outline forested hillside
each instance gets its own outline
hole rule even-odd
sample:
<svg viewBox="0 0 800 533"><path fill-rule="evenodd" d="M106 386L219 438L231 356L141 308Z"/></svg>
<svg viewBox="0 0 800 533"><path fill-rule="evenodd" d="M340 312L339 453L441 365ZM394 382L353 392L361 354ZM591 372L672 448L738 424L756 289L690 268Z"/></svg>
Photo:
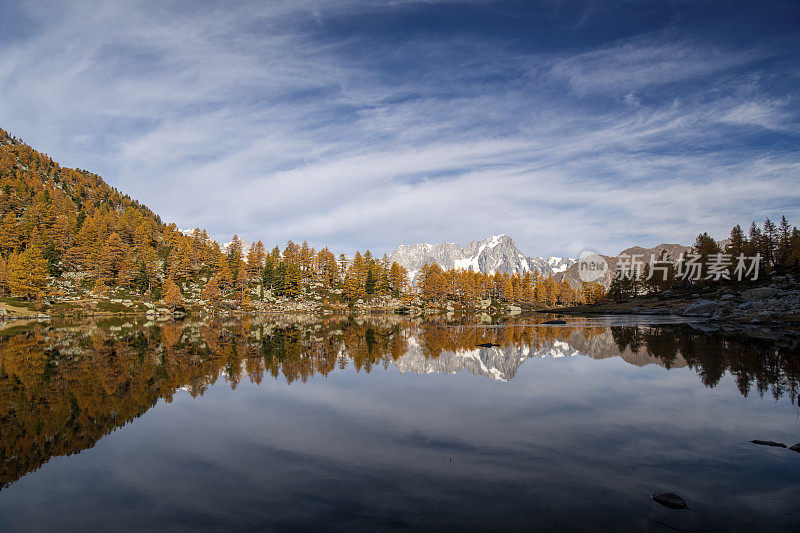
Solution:
<svg viewBox="0 0 800 533"><path fill-rule="evenodd" d="M246 250L236 235L224 250L200 228L186 235L173 223L167 224L148 208L105 183L101 177L84 170L66 168L0 129L0 291L25 301L73 302L110 295L161 302L173 308L184 305L185 299L214 305L225 300L243 308L265 299L331 298L349 302L374 296L395 297L408 296L410 287L407 271L395 263L373 257L370 252L356 252L352 259L291 241L281 250L276 246L270 251L259 241ZM509 302L552 305L579 302L587 297L598 298L597 288L583 294L548 278L504 274L490 275L463 271L442 271L437 265L425 265L418 280L419 296L426 302L440 303L451 299L468 306L487 298Z"/></svg>
<svg viewBox="0 0 800 533"><path fill-rule="evenodd" d="M196 229L188 235L178 230L175 224L166 224L148 208L105 183L99 176L83 170L65 168L0 129L0 253L0 283L4 291L18 298L34 300L45 297L53 299L78 298L81 287L90 288L93 295L103 294L111 288L126 288L152 300L164 299L167 304L179 305L186 292L199 285L204 300L215 301L229 297L240 302L250 300L254 286L260 296L266 290L278 296L298 296L302 283L313 280L328 288L341 283L344 296L354 298L370 293L400 293L407 283L407 276L401 268L373 259L370 253L357 253L352 263L326 249L317 252L306 244L288 243L282 252L276 247L269 253L260 241L244 251L237 236L225 251L203 230Z"/></svg>
<svg viewBox="0 0 800 533"><path fill-rule="evenodd" d="M190 236L182 235L173 224L167 225L149 209L105 183L99 176L83 170L64 168L50 158L0 130L0 249L3 255L2 282L5 289L15 296L35 299L47 294L47 277L58 278L70 273L79 273L78 279L92 280L94 290L102 291L106 286L127 286L141 291L160 291L165 276L186 277L201 270L219 251L205 233L199 231ZM57 283L53 296L59 296Z"/></svg>

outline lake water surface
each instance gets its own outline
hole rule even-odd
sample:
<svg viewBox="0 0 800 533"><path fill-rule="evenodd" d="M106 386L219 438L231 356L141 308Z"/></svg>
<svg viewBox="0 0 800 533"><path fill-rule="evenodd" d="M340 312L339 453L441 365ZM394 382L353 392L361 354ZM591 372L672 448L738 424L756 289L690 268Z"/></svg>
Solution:
<svg viewBox="0 0 800 533"><path fill-rule="evenodd" d="M567 319L567 326L542 326L539 319L520 319L493 326L448 321L420 323L397 317L316 320L285 317L272 319L130 323L120 322L6 324L0 338L0 531L171 530L391 530L410 529L734 531L800 531L800 452L752 444L751 439L777 440L791 446L800 440L799 409L800 355L767 341L749 341L667 322L627 322L611 319ZM689 510L670 510L650 500L652 491L675 491L689 503Z"/></svg>

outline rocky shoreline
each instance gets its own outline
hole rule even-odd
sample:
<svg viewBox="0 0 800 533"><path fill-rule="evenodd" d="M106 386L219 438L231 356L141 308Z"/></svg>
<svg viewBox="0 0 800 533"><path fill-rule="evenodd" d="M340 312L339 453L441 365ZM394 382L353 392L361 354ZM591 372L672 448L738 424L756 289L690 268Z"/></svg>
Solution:
<svg viewBox="0 0 800 533"><path fill-rule="evenodd" d="M698 327L716 328L742 332L757 337L773 337L777 334L800 337L800 284L791 274L773 277L758 285L726 285L705 287L696 291L680 293L669 291L661 293L644 295L626 300L605 302L599 304L549 310L553 312L574 315L593 315L597 314L616 315L665 315L690 319Z"/></svg>

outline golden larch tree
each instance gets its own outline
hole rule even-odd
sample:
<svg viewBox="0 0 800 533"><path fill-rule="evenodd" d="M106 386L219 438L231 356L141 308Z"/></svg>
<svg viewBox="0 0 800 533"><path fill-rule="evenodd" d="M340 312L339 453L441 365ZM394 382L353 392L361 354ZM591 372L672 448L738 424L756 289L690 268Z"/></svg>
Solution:
<svg viewBox="0 0 800 533"><path fill-rule="evenodd" d="M38 299L43 296L47 281L47 264L38 247L30 247L18 254L13 254L9 256L6 272L7 284L12 295L30 299Z"/></svg>
<svg viewBox="0 0 800 533"><path fill-rule="evenodd" d="M184 302L182 294L178 285L170 278L166 278L168 279L164 282L163 302L167 306L171 308L182 306Z"/></svg>
<svg viewBox="0 0 800 533"><path fill-rule="evenodd" d="M216 303L221 297L221 293L218 280L216 276L212 276L209 280L204 289L202 294L202 298L207 301L212 303Z"/></svg>

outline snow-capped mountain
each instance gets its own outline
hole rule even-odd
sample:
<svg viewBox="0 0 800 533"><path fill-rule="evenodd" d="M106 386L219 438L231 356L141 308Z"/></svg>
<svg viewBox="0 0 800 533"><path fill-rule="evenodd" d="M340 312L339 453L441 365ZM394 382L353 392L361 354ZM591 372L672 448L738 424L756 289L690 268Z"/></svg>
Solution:
<svg viewBox="0 0 800 533"><path fill-rule="evenodd" d="M574 259L558 257L529 257L519 250L509 236L501 234L478 241L473 241L463 247L455 243L444 243L437 245L422 243L398 246L389 256L389 261L395 261L409 271L409 276L413 280L420 268L426 263L435 263L444 269L454 268L484 272L489 274L500 273L520 273L537 271L546 276L562 272L574 263Z"/></svg>
<svg viewBox="0 0 800 533"><path fill-rule="evenodd" d="M546 260L550 268L553 273L559 273L564 271L568 268L575 263L575 259L559 257L551 256L546 259Z"/></svg>

